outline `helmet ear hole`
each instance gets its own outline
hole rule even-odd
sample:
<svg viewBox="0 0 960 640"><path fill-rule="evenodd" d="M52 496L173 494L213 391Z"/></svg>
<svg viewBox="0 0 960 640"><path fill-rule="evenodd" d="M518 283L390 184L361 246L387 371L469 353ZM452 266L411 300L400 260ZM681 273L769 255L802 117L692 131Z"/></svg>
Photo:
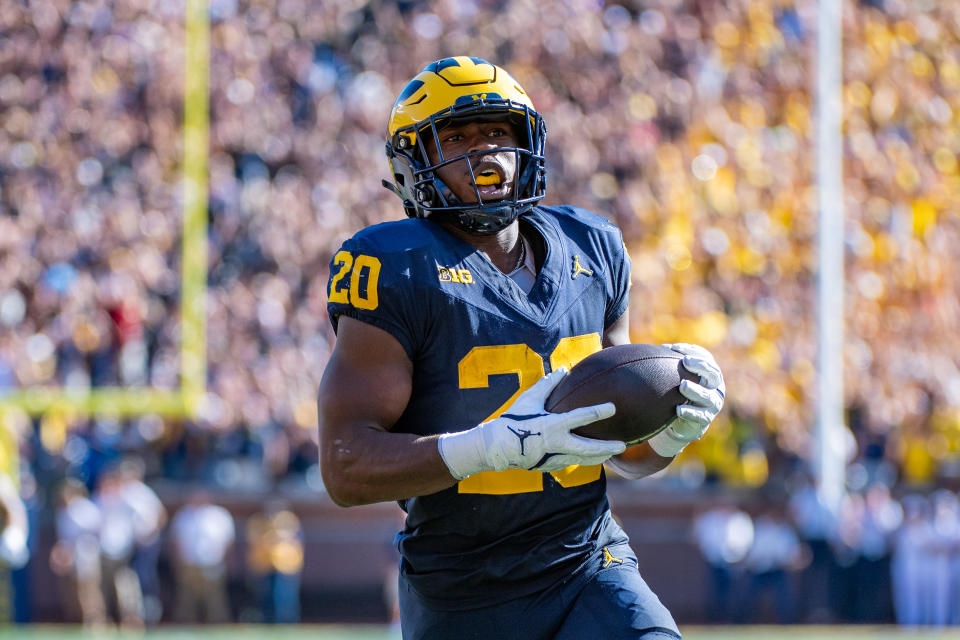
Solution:
<svg viewBox="0 0 960 640"><path fill-rule="evenodd" d="M398 133L392 136L391 144L395 148L401 150L406 150L410 145L410 140L405 136Z"/></svg>
<svg viewBox="0 0 960 640"><path fill-rule="evenodd" d="M428 204L432 202L435 196L435 190L432 185L427 184L416 188L416 196L419 202Z"/></svg>

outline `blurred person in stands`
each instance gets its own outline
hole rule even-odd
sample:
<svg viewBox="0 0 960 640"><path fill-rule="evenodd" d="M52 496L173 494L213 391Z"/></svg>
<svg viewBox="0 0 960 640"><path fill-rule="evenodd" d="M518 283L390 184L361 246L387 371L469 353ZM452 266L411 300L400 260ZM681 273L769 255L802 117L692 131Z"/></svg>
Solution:
<svg viewBox="0 0 960 640"><path fill-rule="evenodd" d="M848 492L842 498L837 509L836 523L830 543L834 559L830 583L830 595L838 622L856 622L860 589L857 577L857 564L859 560L863 534L862 527L864 518L865 502L863 494L856 492Z"/></svg>
<svg viewBox="0 0 960 640"><path fill-rule="evenodd" d="M101 587L100 535L102 519L99 507L89 499L87 490L83 483L73 478L67 478L60 488L55 519L57 540L51 551L50 561L51 570L60 578L61 595L64 603L64 621L80 619L86 627L100 628L107 623L106 608Z"/></svg>
<svg viewBox="0 0 960 640"><path fill-rule="evenodd" d="M0 472L0 623L10 623L14 621L14 595L11 571L25 567L30 557L28 545L29 527L27 509L13 480L7 473Z"/></svg>
<svg viewBox="0 0 960 640"><path fill-rule="evenodd" d="M119 466L113 463L102 470L93 499L100 512L101 520L99 535L102 573L101 580L108 615L114 615L122 625L136 628L144 626L142 594L139 579L133 567L133 560L136 542L136 513L125 492L126 481Z"/></svg>
<svg viewBox="0 0 960 640"><path fill-rule="evenodd" d="M887 485L881 482L874 482L866 489L858 539L858 557L854 569L857 591L853 616L857 622L888 623L894 620L890 572L890 556L894 535L903 521L902 507L891 495Z"/></svg>
<svg viewBox="0 0 960 640"><path fill-rule="evenodd" d="M781 625L795 622L796 605L790 582L789 572L797 568L802 556L800 541L792 525L773 507L769 507L753 519L753 541L743 563L748 573L748 585L746 593L740 600L738 622L760 622L766 594L772 595L776 622Z"/></svg>
<svg viewBox="0 0 960 640"><path fill-rule="evenodd" d="M954 573L955 565L954 559L960 549L960 499L948 489L939 489L931 495L932 509L929 532L926 542L926 550L931 555L929 566L931 585L930 606L922 623L933 626L941 627L950 624L955 613L952 609L960 583L956 582Z"/></svg>
<svg viewBox="0 0 960 640"><path fill-rule="evenodd" d="M960 626L960 531L958 531L949 551L950 575L950 593L948 606L949 610L948 624L952 626ZM960 508L958 508L958 529L960 529Z"/></svg>
<svg viewBox="0 0 960 640"><path fill-rule="evenodd" d="M749 514L737 507L730 498L719 497L721 504L703 511L694 521L694 539L709 568L709 579L710 589L706 592L707 600L705 608L708 622L732 622L737 606L737 598L742 590L736 579L739 574L740 565L753 545L754 531L753 522Z"/></svg>
<svg viewBox="0 0 960 640"><path fill-rule="evenodd" d="M621 475L639 479L667 467L687 444L700 438L723 404L723 379L714 358L702 347L672 344L699 381L684 380L679 390L688 399L664 431L634 447L631 459L610 459L624 452L626 444L579 437L569 431L615 413L612 403L552 415L543 408L548 395L575 362L603 347L629 343L630 264L619 229L604 218L573 206L538 206L545 192L545 123L519 84L504 70L478 58L464 56L431 62L400 92L388 122L387 153L395 181L383 183L399 196L410 219L370 227L346 241L331 263L328 310L338 337L320 386L321 468L329 496L342 507L398 499L408 518L397 540L401 555L399 599L404 638L496 637L501 638L679 638L676 622L642 578L626 535L610 514L603 463L608 462Z"/></svg>
<svg viewBox="0 0 960 640"><path fill-rule="evenodd" d="M930 555L925 548L931 532L929 524L930 504L926 498L920 495L913 494L903 497L902 504L904 517L901 525L894 535L891 565L891 584L896 622L903 626L915 626L921 624L923 618L922 611L932 599L930 576Z"/></svg>
<svg viewBox="0 0 960 640"><path fill-rule="evenodd" d="M227 555L235 540L235 527L233 517L224 507L213 504L208 493L201 489L193 492L187 504L180 508L171 520L170 533L174 559L177 589L174 616L177 621L187 623L203 622L214 623L225 623L231 619L229 600L227 590Z"/></svg>
<svg viewBox="0 0 960 640"><path fill-rule="evenodd" d="M162 545L161 534L167 521L167 512L156 493L144 481L144 465L141 459L134 457L123 460L118 469L122 486L122 496L131 513L135 546L132 564L140 584L143 597L143 615L145 623L154 624L161 620L162 609L158 569L158 563Z"/></svg>
<svg viewBox="0 0 960 640"><path fill-rule="evenodd" d="M276 502L270 504L265 510L252 516L247 524L248 558L248 569L253 575L254 585L263 621L269 623L295 623L300 621L300 579L304 560L303 537L300 522L296 515L283 503Z"/></svg>
<svg viewBox="0 0 960 640"><path fill-rule="evenodd" d="M790 517L803 542L807 544L810 550L810 562L801 575L801 586L800 609L805 612L805 622L825 623L834 620L837 615L831 594L831 586L835 560L831 540L835 537L836 525L836 516L821 498L809 472L802 469L795 479L788 506Z"/></svg>

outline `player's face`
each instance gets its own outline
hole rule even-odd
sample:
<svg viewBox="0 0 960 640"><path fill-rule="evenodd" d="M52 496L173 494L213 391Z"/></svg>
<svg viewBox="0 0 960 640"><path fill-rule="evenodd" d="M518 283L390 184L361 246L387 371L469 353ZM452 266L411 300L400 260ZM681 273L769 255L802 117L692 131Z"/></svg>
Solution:
<svg viewBox="0 0 960 640"><path fill-rule="evenodd" d="M469 158L482 203L501 200L511 195L514 187L517 169L517 154L502 147L517 147L517 137L511 123L504 121L476 122L456 123L438 130L439 143L445 159L480 151ZM467 158L443 166L436 170L437 175L461 202L478 202ZM432 165L440 162L440 157L431 135L426 135L426 149Z"/></svg>

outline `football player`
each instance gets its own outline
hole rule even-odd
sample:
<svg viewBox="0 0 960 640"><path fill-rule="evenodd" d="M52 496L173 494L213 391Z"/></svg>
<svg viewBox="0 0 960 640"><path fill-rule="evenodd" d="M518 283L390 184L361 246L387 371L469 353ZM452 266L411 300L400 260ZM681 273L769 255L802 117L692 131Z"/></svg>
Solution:
<svg viewBox="0 0 960 640"><path fill-rule="evenodd" d="M538 206L545 193L544 121L518 82L502 69L477 57L454 57L430 63L400 92L389 118L386 150L394 182L383 182L401 198L409 219L371 226L346 241L331 261L328 310L338 338L320 386L321 469L331 499L343 506L397 500L408 515L396 541L401 555L399 594L404 639L678 638L674 619L644 582L625 533L609 514L603 462L629 477L642 477L667 466L686 444L701 437L723 403L721 370L707 351L692 345L674 345L701 383L685 382L681 390L688 399L671 425L623 461L624 443L588 439L569 433L576 427L613 414L610 403L553 415L543 410L546 397L576 362L601 348L628 342L629 262L619 230L607 220L575 206Z"/></svg>

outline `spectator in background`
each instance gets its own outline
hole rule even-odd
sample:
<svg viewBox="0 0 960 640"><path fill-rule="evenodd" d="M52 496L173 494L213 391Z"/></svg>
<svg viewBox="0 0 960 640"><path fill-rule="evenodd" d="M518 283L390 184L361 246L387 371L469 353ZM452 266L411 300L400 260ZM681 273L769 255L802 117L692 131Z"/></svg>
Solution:
<svg viewBox="0 0 960 640"><path fill-rule="evenodd" d="M901 526L894 535L891 565L891 581L896 622L903 626L917 626L924 620L923 611L933 599L930 587L930 555L926 548L930 535L930 502L924 497L916 494L906 496L902 502L904 516Z"/></svg>
<svg viewBox="0 0 960 640"><path fill-rule="evenodd" d="M737 565L745 558L753 543L754 533L753 522L748 514L735 506L729 498L719 497L720 504L701 513L694 521L694 539L709 568L709 583L711 588L706 592L707 599L705 608L710 622L732 622L740 590L736 582Z"/></svg>
<svg viewBox="0 0 960 640"><path fill-rule="evenodd" d="M960 626L960 501L958 501L957 519L958 519L957 529L954 540L949 552L950 574L950 593L948 606L949 610L948 624L952 626Z"/></svg>
<svg viewBox="0 0 960 640"><path fill-rule="evenodd" d="M837 622L852 622L856 620L860 587L857 581L857 564L860 557L863 517L865 506L864 496L860 493L851 492L844 495L837 510L836 523L830 542L834 560L829 587Z"/></svg>
<svg viewBox="0 0 960 640"><path fill-rule="evenodd" d="M753 522L753 542L744 560L744 565L748 573L748 590L740 602L742 613L739 617L739 622L757 622L762 614L765 597L768 593L772 595L776 622L780 624L789 624L795 622L795 605L788 572L797 568L802 556L800 543L795 531L788 521L773 507L767 507Z"/></svg>
<svg viewBox="0 0 960 640"><path fill-rule="evenodd" d="M128 458L122 462L119 468L122 496L132 516L134 542L133 567L139 582L143 598L143 618L146 623L153 624L160 621L162 612L158 565L161 548L161 533L167 521L167 512L156 493L143 481L143 462L138 458Z"/></svg>
<svg viewBox="0 0 960 640"><path fill-rule="evenodd" d="M101 587L100 534L102 519L99 507L88 498L86 487L77 479L67 478L59 490L59 502L56 513L56 528L57 540L51 552L50 567L59 578L65 620L81 620L85 627L99 628L107 623L106 608Z"/></svg>
<svg viewBox="0 0 960 640"><path fill-rule="evenodd" d="M251 517L247 526L248 552L248 569L253 575L254 586L264 622L273 623L295 623L300 621L300 578L304 561L302 531L299 519L285 504L272 501L264 511Z"/></svg>
<svg viewBox="0 0 960 640"><path fill-rule="evenodd" d="M235 527L233 518L225 508L211 503L209 495L205 490L196 490L185 505L173 517L170 529L176 573L176 601L174 614L177 621L187 623L205 622L210 623L224 623L230 620L230 609L227 591L227 554L235 540Z"/></svg>
<svg viewBox="0 0 960 640"><path fill-rule="evenodd" d="M126 481L119 466L111 465L100 474L94 500L101 514L101 524L99 533L104 600L108 616L112 612L121 625L137 628L143 626L143 604L140 582L132 564L136 541L136 512L125 493Z"/></svg>
<svg viewBox="0 0 960 640"><path fill-rule="evenodd" d="M894 620L890 576L890 557L894 534L903 521L902 507L893 499L887 486L880 482L875 482L867 488L864 498L858 541L858 557L854 569L856 592L854 618L857 622L888 623Z"/></svg>
<svg viewBox="0 0 960 640"><path fill-rule="evenodd" d="M9 623L14 621L14 600L13 585L10 572L26 565L30 555L28 547L29 525L26 507L13 480L8 474L0 472L0 623Z"/></svg>
<svg viewBox="0 0 960 640"><path fill-rule="evenodd" d="M931 583L930 607L925 613L923 624L941 627L950 624L953 613L951 609L955 596L956 589L960 589L960 584L955 583L953 558L960 548L960 501L954 493L946 489L941 489L934 492L931 497L933 508L931 525L925 547L930 556L929 568Z"/></svg>
<svg viewBox="0 0 960 640"><path fill-rule="evenodd" d="M833 538L836 525L835 516L819 495L809 472L803 469L795 480L788 506L790 517L803 542L810 548L810 562L802 574L800 605L801 610L806 612L807 619L803 621L821 623L832 621L836 616L831 593L832 576L834 569L834 556L830 542Z"/></svg>

